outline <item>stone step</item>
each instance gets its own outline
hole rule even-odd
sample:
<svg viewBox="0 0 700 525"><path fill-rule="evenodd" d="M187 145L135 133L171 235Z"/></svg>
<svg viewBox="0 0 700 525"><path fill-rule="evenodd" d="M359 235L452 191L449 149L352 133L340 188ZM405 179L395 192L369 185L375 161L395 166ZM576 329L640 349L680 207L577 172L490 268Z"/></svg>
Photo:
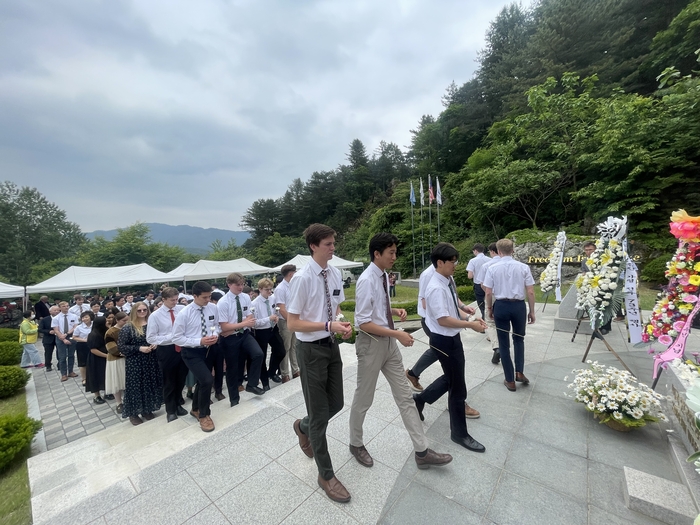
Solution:
<svg viewBox="0 0 700 525"><path fill-rule="evenodd" d="M670 525L691 525L697 516L698 511L694 504L689 491L685 485L639 471L628 467L624 467L624 497L626 506L630 509Z"/></svg>

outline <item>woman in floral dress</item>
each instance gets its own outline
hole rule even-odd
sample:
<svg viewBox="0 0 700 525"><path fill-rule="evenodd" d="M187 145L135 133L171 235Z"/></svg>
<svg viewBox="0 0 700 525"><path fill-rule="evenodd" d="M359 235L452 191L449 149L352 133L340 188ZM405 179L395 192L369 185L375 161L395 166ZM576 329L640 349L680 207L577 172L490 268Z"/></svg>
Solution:
<svg viewBox="0 0 700 525"><path fill-rule="evenodd" d="M122 418L128 418L133 425L140 425L143 421L139 414L146 420L152 420L155 416L153 412L159 410L163 402L162 393L162 378L155 351L157 345L149 345L146 340L146 326L149 313L149 308L144 302L138 302L132 308L129 322L120 330L118 340L118 349L125 357L125 371L126 381L123 402Z"/></svg>

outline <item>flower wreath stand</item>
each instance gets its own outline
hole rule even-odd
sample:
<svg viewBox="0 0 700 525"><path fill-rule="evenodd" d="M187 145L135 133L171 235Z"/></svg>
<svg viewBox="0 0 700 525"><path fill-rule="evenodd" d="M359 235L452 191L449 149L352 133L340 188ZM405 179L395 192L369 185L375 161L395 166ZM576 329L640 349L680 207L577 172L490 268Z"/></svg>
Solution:
<svg viewBox="0 0 700 525"><path fill-rule="evenodd" d="M564 251L566 243L566 235L564 231L560 231L557 236L552 251L549 256L549 261L547 266L540 276L540 285L545 301L541 312L544 312L550 296L554 293L557 301L561 302L561 269L564 257Z"/></svg>

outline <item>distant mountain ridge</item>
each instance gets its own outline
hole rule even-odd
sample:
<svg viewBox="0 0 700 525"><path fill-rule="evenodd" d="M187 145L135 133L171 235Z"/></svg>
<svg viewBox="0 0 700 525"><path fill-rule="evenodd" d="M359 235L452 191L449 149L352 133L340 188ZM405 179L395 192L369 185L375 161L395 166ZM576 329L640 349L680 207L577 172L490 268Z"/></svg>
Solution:
<svg viewBox="0 0 700 525"><path fill-rule="evenodd" d="M213 228L205 228L182 225L175 226L158 223L144 223L149 227L151 237L154 242L161 242L180 247L192 253L203 254L209 251L211 243L218 239L225 245L232 237L240 247L250 236L250 232L242 231L236 231ZM111 230L98 230L84 234L90 239L94 239L97 235L109 240L113 239L117 233L116 229Z"/></svg>

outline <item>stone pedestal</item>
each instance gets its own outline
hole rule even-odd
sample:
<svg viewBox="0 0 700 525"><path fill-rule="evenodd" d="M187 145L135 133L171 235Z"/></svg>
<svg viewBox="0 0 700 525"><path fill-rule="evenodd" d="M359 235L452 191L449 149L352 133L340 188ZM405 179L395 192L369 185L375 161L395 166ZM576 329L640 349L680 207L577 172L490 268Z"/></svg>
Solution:
<svg viewBox="0 0 700 525"><path fill-rule="evenodd" d="M575 285L571 285L567 293L560 304L554 319L554 331L573 333L576 329L578 322L577 314L580 311L575 308L577 293ZM578 330L578 334L583 335L589 335L593 333L589 321L585 318L581 323Z"/></svg>

